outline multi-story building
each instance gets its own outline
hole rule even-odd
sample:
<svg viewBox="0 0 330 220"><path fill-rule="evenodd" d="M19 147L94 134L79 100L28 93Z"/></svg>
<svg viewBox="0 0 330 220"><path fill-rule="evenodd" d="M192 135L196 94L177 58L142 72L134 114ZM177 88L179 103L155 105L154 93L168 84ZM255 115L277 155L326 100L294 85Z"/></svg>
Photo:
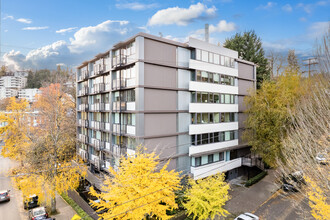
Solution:
<svg viewBox="0 0 330 220"><path fill-rule="evenodd" d="M2 87L0 87L0 99L8 98L10 97L17 96L18 94L18 90L10 88Z"/></svg>
<svg viewBox="0 0 330 220"><path fill-rule="evenodd" d="M23 98L27 100L28 102L32 102L36 101L35 96L38 94L40 94L40 90L35 88L31 88L29 89L22 89L18 91L18 98L22 99Z"/></svg>
<svg viewBox="0 0 330 220"><path fill-rule="evenodd" d="M27 82L27 78L18 76L4 76L0 78L0 87L4 87L14 89L20 89L25 87Z"/></svg>
<svg viewBox="0 0 330 220"><path fill-rule="evenodd" d="M115 44L111 50L97 55L94 59L84 62L77 70L77 109L78 125L77 130L79 142L77 152L95 168L106 171L111 166L116 169L119 165L121 155L133 155L140 144L150 152L156 152L160 157L160 161L166 162L170 160L169 168L192 174L195 179L202 178L220 172L228 172L228 178L232 178L240 174L244 164L242 158L249 153L249 148L240 140L241 130L245 128L243 122L245 118L243 99L249 88L255 88L256 69L254 64L238 59L238 52L192 38L186 44L143 33L139 33L126 41Z"/></svg>

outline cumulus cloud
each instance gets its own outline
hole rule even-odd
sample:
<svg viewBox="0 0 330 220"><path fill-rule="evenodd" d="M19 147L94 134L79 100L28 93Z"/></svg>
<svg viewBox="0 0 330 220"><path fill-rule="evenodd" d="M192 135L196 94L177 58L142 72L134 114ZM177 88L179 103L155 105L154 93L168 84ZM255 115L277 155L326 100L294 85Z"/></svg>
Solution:
<svg viewBox="0 0 330 220"><path fill-rule="evenodd" d="M20 18L15 20L22 23L28 24L32 23L32 20L30 19L24 18Z"/></svg>
<svg viewBox="0 0 330 220"><path fill-rule="evenodd" d="M236 30L237 28L236 24L232 22L228 22L225 20L220 20L218 24L214 25L209 25L209 31L210 33L214 33L219 32L217 33L226 32L231 32ZM200 29L195 32L197 34L202 34L206 31L204 29Z"/></svg>
<svg viewBox="0 0 330 220"><path fill-rule="evenodd" d="M267 2L267 4L265 5L261 5L258 7L256 8L259 10L268 10L272 8L277 4L273 2Z"/></svg>
<svg viewBox="0 0 330 220"><path fill-rule="evenodd" d="M145 4L137 2L132 2L130 3L126 3L116 4L116 7L119 9L125 9L136 10L136 11L140 10L144 10L154 8L158 6L159 5L155 3L151 4Z"/></svg>
<svg viewBox="0 0 330 220"><path fill-rule="evenodd" d="M174 7L160 10L157 12L149 19L148 24L149 26L162 25L167 25L176 24L180 26L184 26L196 20L215 16L216 10L214 6L210 8L209 8L205 5L201 3L196 3L198 4L192 5L188 8L184 8Z"/></svg>
<svg viewBox="0 0 330 220"><path fill-rule="evenodd" d="M40 48L32 50L25 55L18 51L14 51L14 50L4 54L3 60L11 69L20 70L34 68L53 68L58 64L64 64L70 66L78 65L85 60L93 58L96 54L110 49L113 44L126 38L140 31L140 29L131 24L127 21L113 21L109 20L95 26L84 27L78 30L69 41L58 41Z"/></svg>
<svg viewBox="0 0 330 220"><path fill-rule="evenodd" d="M78 28L76 27L69 27L71 28L61 29L56 31L56 33L63 34L67 32L71 32L76 29Z"/></svg>
<svg viewBox="0 0 330 220"><path fill-rule="evenodd" d="M21 29L23 30L42 30L50 28L47 26L43 26L41 27L27 27Z"/></svg>
<svg viewBox="0 0 330 220"><path fill-rule="evenodd" d="M292 11L292 8L290 4L287 4L283 6L282 9L283 11L290 12Z"/></svg>

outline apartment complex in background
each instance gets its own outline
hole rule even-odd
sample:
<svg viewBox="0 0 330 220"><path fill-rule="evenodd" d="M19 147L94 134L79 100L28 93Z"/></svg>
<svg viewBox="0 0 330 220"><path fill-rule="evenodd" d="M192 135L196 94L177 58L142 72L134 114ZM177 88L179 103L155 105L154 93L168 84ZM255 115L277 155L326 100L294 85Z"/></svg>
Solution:
<svg viewBox="0 0 330 220"><path fill-rule="evenodd" d="M220 172L227 172L227 178L234 178L244 171L245 167L242 158L250 153L249 147L240 139L245 120L243 99L248 89L256 87L256 68L254 64L240 59L235 51L192 38L186 44L143 33L139 33L126 41L117 43L109 51L99 54L93 59L82 63L77 70L77 135L78 139L77 152L83 159L91 164L91 168L106 171L111 166L117 169L122 155L133 155L139 145L146 147L147 151L159 154L161 161L166 162L170 160L169 169L174 169L192 175L196 179L205 177Z"/></svg>
<svg viewBox="0 0 330 220"><path fill-rule="evenodd" d="M27 78L26 77L16 76L2 76L0 79L0 87L5 87L11 89L18 89L23 88L25 87L27 82Z"/></svg>
<svg viewBox="0 0 330 220"><path fill-rule="evenodd" d="M24 98L25 99L29 102L35 102L36 100L35 96L38 94L42 93L41 92L39 89L33 88L30 88L26 89L22 89L18 91L18 98L20 99Z"/></svg>

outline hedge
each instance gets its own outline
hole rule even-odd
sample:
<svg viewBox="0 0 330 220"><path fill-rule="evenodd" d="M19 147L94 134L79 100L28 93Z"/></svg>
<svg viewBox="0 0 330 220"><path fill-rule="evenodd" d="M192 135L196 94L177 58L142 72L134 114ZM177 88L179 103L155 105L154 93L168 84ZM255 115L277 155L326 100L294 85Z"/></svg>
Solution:
<svg viewBox="0 0 330 220"><path fill-rule="evenodd" d="M245 183L245 186L248 187L258 182L259 181L268 174L267 171L263 171L257 175L249 180Z"/></svg>
<svg viewBox="0 0 330 220"><path fill-rule="evenodd" d="M61 193L63 194L60 194L63 199L71 206L82 219L87 220L93 220L80 206L66 194L65 193Z"/></svg>

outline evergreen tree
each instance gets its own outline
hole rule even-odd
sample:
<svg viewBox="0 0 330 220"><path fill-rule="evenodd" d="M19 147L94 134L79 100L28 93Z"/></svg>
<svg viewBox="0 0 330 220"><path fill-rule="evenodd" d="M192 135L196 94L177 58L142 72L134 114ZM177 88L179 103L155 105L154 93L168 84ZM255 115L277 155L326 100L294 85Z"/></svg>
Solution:
<svg viewBox="0 0 330 220"><path fill-rule="evenodd" d="M239 56L240 57L245 60L250 61L257 64L257 88L259 89L263 80L269 79L270 75L270 71L268 68L268 62L263 49L261 39L257 36L253 30L242 33L236 33L234 37L225 40L224 47L237 51Z"/></svg>

